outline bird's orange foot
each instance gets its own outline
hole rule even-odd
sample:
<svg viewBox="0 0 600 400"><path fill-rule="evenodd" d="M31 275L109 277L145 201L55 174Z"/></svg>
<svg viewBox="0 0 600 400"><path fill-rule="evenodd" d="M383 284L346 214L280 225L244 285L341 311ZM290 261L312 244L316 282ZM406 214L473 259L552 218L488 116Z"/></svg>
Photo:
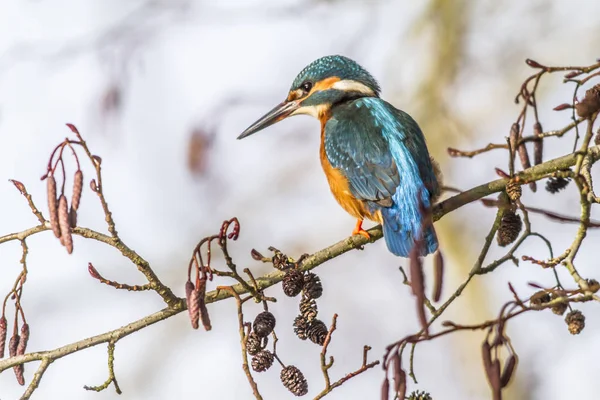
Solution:
<svg viewBox="0 0 600 400"><path fill-rule="evenodd" d="M355 227L352 233L352 235L356 235L358 234L363 236L367 239L370 239L370 235L366 230L362 229L362 224L363 220L358 219Z"/></svg>

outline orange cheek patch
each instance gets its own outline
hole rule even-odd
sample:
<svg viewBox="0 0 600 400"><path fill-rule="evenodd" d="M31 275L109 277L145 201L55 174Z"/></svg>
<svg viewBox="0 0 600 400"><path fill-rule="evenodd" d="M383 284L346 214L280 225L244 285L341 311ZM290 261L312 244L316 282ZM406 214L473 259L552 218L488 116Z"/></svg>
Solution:
<svg viewBox="0 0 600 400"><path fill-rule="evenodd" d="M330 77L316 83L313 87L309 95L317 91L326 90L331 89L332 85L341 80L339 79L341 78L333 76L335 77Z"/></svg>

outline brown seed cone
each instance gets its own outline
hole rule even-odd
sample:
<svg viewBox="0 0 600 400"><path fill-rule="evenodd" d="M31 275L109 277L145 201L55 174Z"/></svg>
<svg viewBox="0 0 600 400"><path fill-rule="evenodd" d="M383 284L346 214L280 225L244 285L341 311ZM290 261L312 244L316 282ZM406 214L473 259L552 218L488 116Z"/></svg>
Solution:
<svg viewBox="0 0 600 400"><path fill-rule="evenodd" d="M263 372L270 368L273 364L274 358L273 354L268 350L263 350L254 355L251 361L252 369L257 372Z"/></svg>
<svg viewBox="0 0 600 400"><path fill-rule="evenodd" d="M5 353L6 342L7 336L7 319L3 315L0 319L0 359L4 357Z"/></svg>
<svg viewBox="0 0 600 400"><path fill-rule="evenodd" d="M561 303L552 307L551 309L554 314L561 316L564 314L568 307L566 303Z"/></svg>
<svg viewBox="0 0 600 400"><path fill-rule="evenodd" d="M573 335L577 335L584 329L585 325L585 316L578 310L574 310L569 312L565 318L565 322L567 323L569 332Z"/></svg>
<svg viewBox="0 0 600 400"><path fill-rule="evenodd" d="M408 400L433 400L433 399L429 393L422 391L418 391L418 390L413 392L409 395Z"/></svg>
<svg viewBox="0 0 600 400"><path fill-rule="evenodd" d="M323 290L322 284L320 278L315 274L311 272L307 272L304 276L304 284L303 289L305 296L314 299L321 297Z"/></svg>
<svg viewBox="0 0 600 400"><path fill-rule="evenodd" d="M540 290L532 295L530 298L530 301L531 305L535 306L539 306L543 304L547 303L551 300L551 296L548 292L544 290Z"/></svg>
<svg viewBox="0 0 600 400"><path fill-rule="evenodd" d="M81 170L77 170L74 176L73 190L72 194L71 205L71 209L78 210L80 203L83 185L83 174Z"/></svg>
<svg viewBox="0 0 600 400"><path fill-rule="evenodd" d="M288 257L284 254L278 251L277 250L272 258L273 267L280 270L284 270L291 267L293 264L290 263Z"/></svg>
<svg viewBox="0 0 600 400"><path fill-rule="evenodd" d="M560 177L549 177L546 183L546 190L550 193L555 194L567 187L570 181L571 180L566 178Z"/></svg>
<svg viewBox="0 0 600 400"><path fill-rule="evenodd" d="M29 327L27 323L25 323L21 328L19 341L18 342L16 353L17 355L21 355L25 354L26 349L30 333Z"/></svg>
<svg viewBox="0 0 600 400"><path fill-rule="evenodd" d="M57 190L56 182L55 178L51 174L47 178L47 192L49 215L49 221L53 232L56 238L61 238L61 232L59 222L58 213Z"/></svg>
<svg viewBox="0 0 600 400"><path fill-rule="evenodd" d="M597 280L593 279L587 279L587 282L589 290L594 293L598 292L600 289L600 284Z"/></svg>
<svg viewBox="0 0 600 400"><path fill-rule="evenodd" d="M512 180L506 184L506 188L505 189L507 194L511 201L516 201L521 198L522 192L522 188L516 181Z"/></svg>
<svg viewBox="0 0 600 400"><path fill-rule="evenodd" d="M290 297L294 297L298 295L302 290L304 283L304 277L302 273L296 269L289 269L284 276L282 284L282 287L285 294Z"/></svg>
<svg viewBox="0 0 600 400"><path fill-rule="evenodd" d="M247 337L246 346L246 351L251 355L255 355L259 352L265 348L268 342L268 337L261 338L252 331Z"/></svg>
<svg viewBox="0 0 600 400"><path fill-rule="evenodd" d="M534 165L540 165L543 161L543 138L540 137L543 132L542 125L538 122L536 122L533 127L534 136L538 137L534 142Z"/></svg>
<svg viewBox="0 0 600 400"><path fill-rule="evenodd" d="M596 134L595 138L594 139L594 144L596 145L600 145L600 129L599 129Z"/></svg>
<svg viewBox="0 0 600 400"><path fill-rule="evenodd" d="M61 195L58 202L58 220L60 228L61 236L60 235L61 242L66 248L68 253L71 254L73 250L73 242L70 223L67 200L65 196Z"/></svg>
<svg viewBox="0 0 600 400"><path fill-rule="evenodd" d="M290 365L282 369L280 376L281 381L286 388L292 393L296 396L305 396L308 392L308 384L302 372L296 367L292 365Z"/></svg>
<svg viewBox="0 0 600 400"><path fill-rule="evenodd" d="M307 336L312 342L321 346L323 345L325 340L328 333L328 329L324 322L317 319L314 319L310 324L307 331Z"/></svg>
<svg viewBox="0 0 600 400"><path fill-rule="evenodd" d="M308 322L310 322L315 319L318 313L318 310L316 302L314 299L303 296L299 306L300 315Z"/></svg>
<svg viewBox="0 0 600 400"><path fill-rule="evenodd" d="M580 103L575 104L575 108L579 117L586 118L591 117L595 112L600 111L600 84L598 84L586 91L584 99Z"/></svg>
<svg viewBox="0 0 600 400"><path fill-rule="evenodd" d="M253 323L253 331L260 337L265 337L269 335L273 330L276 324L276 320L273 314L267 311L264 311L257 315Z"/></svg>
<svg viewBox="0 0 600 400"><path fill-rule="evenodd" d="M513 211L507 210L504 214L501 221L500 226L497 232L497 242L499 246L504 247L512 243L517 239L520 232L522 228L522 224L521 217Z"/></svg>
<svg viewBox="0 0 600 400"><path fill-rule="evenodd" d="M295 319L293 325L296 336L302 340L306 340L308 337L308 329L310 325L308 321L301 315L298 315Z"/></svg>
<svg viewBox="0 0 600 400"><path fill-rule="evenodd" d="M193 329L198 329L199 325L200 313L200 302L199 291L195 290L193 283L189 280L186 284L186 301L189 315L191 323Z"/></svg>

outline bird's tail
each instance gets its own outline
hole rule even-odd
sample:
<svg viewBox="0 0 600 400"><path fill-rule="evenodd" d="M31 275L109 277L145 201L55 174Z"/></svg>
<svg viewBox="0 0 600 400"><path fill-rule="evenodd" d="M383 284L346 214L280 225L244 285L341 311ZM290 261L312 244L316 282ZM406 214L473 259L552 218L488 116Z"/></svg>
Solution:
<svg viewBox="0 0 600 400"><path fill-rule="evenodd" d="M424 239L421 245L420 256L425 256L436 251L438 247L437 237L433 225L430 223L424 224L424 217L420 206L413 201L409 201L405 198L403 202L396 198L392 207L381 207L381 211L383 222L383 233L388 248L393 254L403 257L408 257L411 250L415 244L415 240L421 237Z"/></svg>

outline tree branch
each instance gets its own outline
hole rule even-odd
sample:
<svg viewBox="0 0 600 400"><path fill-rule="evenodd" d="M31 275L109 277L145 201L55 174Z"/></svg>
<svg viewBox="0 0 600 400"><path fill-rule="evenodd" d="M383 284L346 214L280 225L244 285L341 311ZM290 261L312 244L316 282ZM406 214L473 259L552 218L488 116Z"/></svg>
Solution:
<svg viewBox="0 0 600 400"><path fill-rule="evenodd" d="M78 351L103 343L114 343L132 333L182 312L186 309L185 301L174 295L171 289L162 284L147 261L119 240L87 228L78 227L73 229L73 233L105 243L116 248L126 257L131 260L146 277L152 287L167 303L168 307L122 327L51 350L20 355L0 361L0 372L17 365L35 361L43 361L27 391L33 392L48 365L55 360ZM304 258L298 267L303 271L311 270L328 261L349 251L379 240L382 236L381 226L376 226L368 231L372 239L368 240L360 235L349 237L335 244ZM503 191L508 179L498 179L478 186L454 196L435 205L433 209L433 218L437 221L448 213L491 194ZM556 171L567 169L576 164L578 154L569 154L525 170L515 177L522 183L526 183L542 179ZM0 237L0 243L16 240L23 240L32 235L51 229L48 221L44 224L19 232ZM285 274L281 271L275 271L256 279L256 290L263 290L280 282ZM206 294L206 303L216 302L233 296L233 294L222 290L215 290ZM600 147L589 147L587 156L593 163L600 158ZM231 288L238 294L247 293L247 288L238 283ZM442 306L437 311L437 315L441 314L446 307ZM483 259L475 264L480 266Z"/></svg>

